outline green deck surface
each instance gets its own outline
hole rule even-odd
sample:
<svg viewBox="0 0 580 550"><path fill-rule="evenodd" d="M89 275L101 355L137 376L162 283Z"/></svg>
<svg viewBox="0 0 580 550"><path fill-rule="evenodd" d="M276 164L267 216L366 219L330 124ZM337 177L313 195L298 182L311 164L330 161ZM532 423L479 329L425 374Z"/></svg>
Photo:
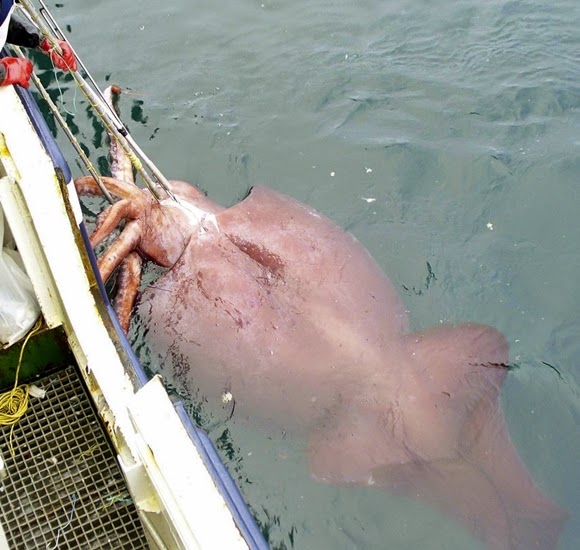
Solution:
<svg viewBox="0 0 580 550"><path fill-rule="evenodd" d="M58 328L31 337L25 347L19 374L19 383L31 382L55 370L60 369L64 365L74 364L74 358L68 346L66 338L62 329ZM19 357L24 340L23 340L7 349L0 351L0 390L6 389L13 386Z"/></svg>

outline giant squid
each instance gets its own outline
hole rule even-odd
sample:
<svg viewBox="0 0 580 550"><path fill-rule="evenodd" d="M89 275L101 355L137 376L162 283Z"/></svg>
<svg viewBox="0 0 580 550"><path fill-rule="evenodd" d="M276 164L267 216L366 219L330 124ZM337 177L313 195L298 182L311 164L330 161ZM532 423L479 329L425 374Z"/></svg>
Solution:
<svg viewBox="0 0 580 550"><path fill-rule="evenodd" d="M286 426L307 441L309 473L322 483L366 486L418 498L461 522L489 548L505 550L554 549L567 514L538 488L511 442L499 401L501 386L508 373L509 355L507 340L493 327L475 323L441 326L412 333L406 310L392 283L359 241L316 210L272 189L255 185L244 200L227 208L215 203L193 185L178 181L169 182L176 201L162 191L160 201L134 184L128 163L114 150L113 177L102 177L109 192L120 199L100 216L90 242L96 247L124 222L122 231L98 261L103 281L119 270L120 283L115 307L127 331L139 285L142 259L164 266L167 272L140 294L136 308L150 345L165 352L167 373L176 368L210 399L220 399L225 387L236 402L236 414ZM75 181L79 194L101 194L92 177L81 177Z"/></svg>

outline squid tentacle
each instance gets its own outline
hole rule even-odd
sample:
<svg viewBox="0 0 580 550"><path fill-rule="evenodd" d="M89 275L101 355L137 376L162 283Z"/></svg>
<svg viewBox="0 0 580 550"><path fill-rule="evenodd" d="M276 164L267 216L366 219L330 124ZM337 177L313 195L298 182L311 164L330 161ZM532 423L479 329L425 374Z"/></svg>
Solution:
<svg viewBox="0 0 580 550"><path fill-rule="evenodd" d="M133 184L110 177L103 176L100 178L110 192L119 198L140 201L144 200L145 196L140 188ZM75 187L78 193L82 195L103 195L98 185L95 181L92 176L83 176L75 180Z"/></svg>
<svg viewBox="0 0 580 550"><path fill-rule="evenodd" d="M136 249L140 241L142 234L142 228L141 223L137 220L133 220L128 223L120 235L98 260L98 265L102 280L106 282L112 273L130 253Z"/></svg>
<svg viewBox="0 0 580 550"><path fill-rule="evenodd" d="M140 243L144 231L143 220L147 203L154 200L152 195L136 186L134 180L132 163L112 135L111 137L110 153L112 158L111 167L111 177L101 176L101 180L109 192L121 200L108 207L98 216L96 226L90 238L91 246L95 247L111 234L122 222L126 222L125 227L113 243L99 258L98 266L103 281L107 281L113 272L120 266L117 277L118 288L113 306L123 331L128 332L133 306L137 296L142 274L142 258L136 250ZM75 179L75 187L79 195L101 196L102 192L96 181L90 175ZM123 91L117 86L108 86L104 93L107 103L113 107L113 97Z"/></svg>
<svg viewBox="0 0 580 550"><path fill-rule="evenodd" d="M140 211L135 204L127 199L124 199L106 208L98 217L95 229L90 238L91 245L95 247L112 233L122 221L138 219Z"/></svg>
<svg viewBox="0 0 580 550"><path fill-rule="evenodd" d="M121 264L117 278L117 293L114 302L114 308L123 331L127 334L129 329L132 311L138 292L141 281L142 271L142 258L137 252L130 252Z"/></svg>

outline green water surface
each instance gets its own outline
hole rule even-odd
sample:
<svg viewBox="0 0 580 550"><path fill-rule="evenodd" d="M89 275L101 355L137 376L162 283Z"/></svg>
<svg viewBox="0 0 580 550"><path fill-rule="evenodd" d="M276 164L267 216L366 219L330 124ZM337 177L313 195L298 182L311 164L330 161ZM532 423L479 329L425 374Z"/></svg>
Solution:
<svg viewBox="0 0 580 550"><path fill-rule="evenodd" d="M576 0L438 0L292 0L224 0L220 2L131 0L64 0L48 3L98 83L115 82L133 93L123 98L123 111L134 136L168 177L194 182L225 206L240 200L253 183L263 183L310 204L356 235L382 266L401 293L415 329L468 319L496 326L508 337L514 366L503 388L503 406L514 442L540 487L571 514L559 548L576 549L580 543L580 456L578 378L580 359L580 3ZM185 396L194 418L212 429L211 434L270 542L276 549L461 549L481 547L463 529L424 505L371 490L328 487L311 482L305 468L303 441L242 426L235 418L205 418L201 396ZM50 70L38 69L55 97L62 95L72 126L95 163L107 167L105 135L69 82L61 82L60 92ZM162 368L143 340L135 343L144 362L154 371Z"/></svg>

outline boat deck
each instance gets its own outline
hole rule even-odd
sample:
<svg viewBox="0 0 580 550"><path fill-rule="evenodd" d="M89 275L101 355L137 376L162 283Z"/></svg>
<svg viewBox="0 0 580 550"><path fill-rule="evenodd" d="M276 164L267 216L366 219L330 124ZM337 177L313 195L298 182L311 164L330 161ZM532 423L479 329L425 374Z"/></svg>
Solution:
<svg viewBox="0 0 580 550"><path fill-rule="evenodd" d="M115 455L75 367L70 367L37 380L35 385L47 391L44 398L31 398L28 411L15 426L12 438L15 454L13 458L9 449L10 427L0 427L0 451L4 460L7 475L0 483L0 522L10 549L56 548L63 549L134 549L149 548L137 511L131 499Z"/></svg>

